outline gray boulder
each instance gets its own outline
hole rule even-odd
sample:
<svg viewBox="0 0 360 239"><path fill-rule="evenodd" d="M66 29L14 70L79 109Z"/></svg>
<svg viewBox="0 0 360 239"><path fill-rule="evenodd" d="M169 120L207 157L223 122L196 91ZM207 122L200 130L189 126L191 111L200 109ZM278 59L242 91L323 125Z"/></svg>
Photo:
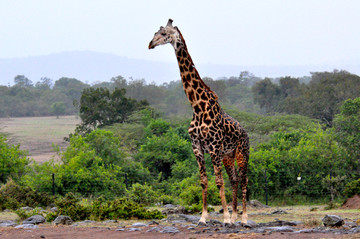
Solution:
<svg viewBox="0 0 360 239"><path fill-rule="evenodd" d="M32 216L26 219L21 223L23 224L37 224L44 223L46 221L44 217L41 215L36 215Z"/></svg>
<svg viewBox="0 0 360 239"><path fill-rule="evenodd" d="M185 207L179 205L175 206L170 204L167 204L166 207L166 209L162 210L162 214L166 215L175 214L182 214L186 213L186 211Z"/></svg>
<svg viewBox="0 0 360 239"><path fill-rule="evenodd" d="M270 208L270 206L268 206L264 204L263 205L260 201L256 200L250 200L249 202L249 206L257 208Z"/></svg>
<svg viewBox="0 0 360 239"><path fill-rule="evenodd" d="M30 229L36 229L39 227L37 225L33 224L25 224L21 225L15 226L15 228L19 228Z"/></svg>
<svg viewBox="0 0 360 239"><path fill-rule="evenodd" d="M57 207L53 207L49 210L52 212L57 212L58 210L58 208Z"/></svg>
<svg viewBox="0 0 360 239"><path fill-rule="evenodd" d="M9 220L4 220L6 221L0 221L0 227L13 227L17 225L19 225L13 221Z"/></svg>
<svg viewBox="0 0 360 239"><path fill-rule="evenodd" d="M137 222L135 223L134 224L133 222L132 227L146 227L147 225L148 224Z"/></svg>
<svg viewBox="0 0 360 239"><path fill-rule="evenodd" d="M178 228L170 226L165 226L167 227L164 227L162 231L159 232L163 233L178 233L180 232Z"/></svg>
<svg viewBox="0 0 360 239"><path fill-rule="evenodd" d="M322 221L324 224L324 226L334 227L338 227L344 225L345 222L344 221L340 216L334 215L326 215L322 220Z"/></svg>
<svg viewBox="0 0 360 239"><path fill-rule="evenodd" d="M26 207L21 207L20 210L24 210L29 211L34 209L32 207L24 206Z"/></svg>
<svg viewBox="0 0 360 239"><path fill-rule="evenodd" d="M53 224L57 225L60 224L65 225L69 225L73 224L73 221L70 217L61 215L57 217L53 222Z"/></svg>

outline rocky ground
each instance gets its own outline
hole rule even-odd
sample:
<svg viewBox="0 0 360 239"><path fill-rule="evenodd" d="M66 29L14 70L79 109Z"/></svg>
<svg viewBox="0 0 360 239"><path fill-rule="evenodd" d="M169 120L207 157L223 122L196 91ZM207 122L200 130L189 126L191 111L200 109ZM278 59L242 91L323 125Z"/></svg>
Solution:
<svg viewBox="0 0 360 239"><path fill-rule="evenodd" d="M283 218L290 218L295 212L278 209L267 208L266 210L250 210L249 217L264 220L266 218L275 219L267 222L257 223L251 220L245 225L238 222L231 227L227 227L221 222L222 218L222 214L218 212L212 212L206 226L198 226L197 223L200 217L196 215L189 215L184 213L184 209L178 206L168 205L163 212L168 214L165 219L152 221L116 221L112 220L101 222L97 222L88 220L80 222L73 222L68 216L60 217L52 223L46 223L42 216L34 216L21 222L17 222L13 220L6 220L0 221L0 238L93 238L155 238L159 239L164 238L233 238L322 238L360 238L360 227L358 219L356 219L356 212L349 218L344 219L340 216L334 215L325 215L313 225L302 221L283 220Z"/></svg>

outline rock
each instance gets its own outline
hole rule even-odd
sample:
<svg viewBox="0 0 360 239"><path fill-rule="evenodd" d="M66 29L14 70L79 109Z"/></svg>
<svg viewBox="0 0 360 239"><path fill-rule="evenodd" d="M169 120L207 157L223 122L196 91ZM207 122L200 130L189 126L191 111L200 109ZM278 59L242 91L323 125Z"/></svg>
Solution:
<svg viewBox="0 0 360 239"><path fill-rule="evenodd" d="M52 212L57 212L58 210L58 208L57 207L53 207L49 210Z"/></svg>
<svg viewBox="0 0 360 239"><path fill-rule="evenodd" d="M31 224L21 224L23 225L19 225L14 228L18 228L31 229L36 229L39 227L37 225Z"/></svg>
<svg viewBox="0 0 360 239"><path fill-rule="evenodd" d="M150 221L150 222L146 224L148 225L159 225L159 222L155 221Z"/></svg>
<svg viewBox="0 0 360 239"><path fill-rule="evenodd" d="M281 209L277 209L279 210L276 210L270 213L274 215L275 214L287 214L289 213Z"/></svg>
<svg viewBox="0 0 360 239"><path fill-rule="evenodd" d="M137 223L139 222L132 224L132 227L145 227L148 225L144 223Z"/></svg>
<svg viewBox="0 0 360 239"><path fill-rule="evenodd" d="M107 220L102 223L116 223L118 221L116 220Z"/></svg>
<svg viewBox="0 0 360 239"><path fill-rule="evenodd" d="M158 227L152 227L148 230L146 231L148 232L160 232L161 229Z"/></svg>
<svg viewBox="0 0 360 239"><path fill-rule="evenodd" d="M137 228L127 228L128 231L141 231L141 229Z"/></svg>
<svg viewBox="0 0 360 239"><path fill-rule="evenodd" d="M165 226L167 227L164 227L162 231L159 232L163 233L177 233L181 232L177 229L179 228L169 226Z"/></svg>
<svg viewBox="0 0 360 239"><path fill-rule="evenodd" d="M5 221L0 221L0 227L13 227L17 225L19 225L13 221L7 220Z"/></svg>
<svg viewBox="0 0 360 239"><path fill-rule="evenodd" d="M209 225L214 226L222 226L223 224L223 223L217 220L213 219L211 219L208 223Z"/></svg>
<svg viewBox="0 0 360 239"><path fill-rule="evenodd" d="M339 216L335 215L326 215L322 220L322 221L324 224L324 226L328 226L333 227L341 226L345 223L343 219Z"/></svg>
<svg viewBox="0 0 360 239"><path fill-rule="evenodd" d="M44 217L41 215L35 215L33 216L32 216L23 221L22 224L37 224L44 223L46 221Z"/></svg>
<svg viewBox="0 0 360 239"><path fill-rule="evenodd" d="M288 226L282 226L278 227L266 227L262 229L265 229L266 231L279 232L294 232L294 229L292 227Z"/></svg>
<svg viewBox="0 0 360 239"><path fill-rule="evenodd" d="M351 233L360 233L360 227L355 227L351 229L348 231Z"/></svg>
<svg viewBox="0 0 360 239"><path fill-rule="evenodd" d="M195 216L183 214L176 214L174 215L169 215L166 220L169 222L173 222L182 223L186 222L197 223L200 219L200 217L199 216Z"/></svg>
<svg viewBox="0 0 360 239"><path fill-rule="evenodd" d="M57 217L53 222L53 224L57 225L60 224L65 225L69 225L73 224L73 221L70 217L61 215Z"/></svg>
<svg viewBox="0 0 360 239"><path fill-rule="evenodd" d="M171 204L170 204L166 204L162 207L167 208L174 208L178 206Z"/></svg>
<svg viewBox="0 0 360 239"><path fill-rule="evenodd" d="M261 227L273 227L290 226L294 226L298 225L294 222L291 222L278 220L276 221L265 223L259 223L258 226Z"/></svg>
<svg viewBox="0 0 360 239"><path fill-rule="evenodd" d="M251 206L257 208L270 208L270 206L265 205L260 202L257 200L250 200L249 202L249 206Z"/></svg>
<svg viewBox="0 0 360 239"><path fill-rule="evenodd" d="M6 213L7 212L11 212L11 210L9 209L5 209L2 211Z"/></svg>
<svg viewBox="0 0 360 239"><path fill-rule="evenodd" d="M172 206L168 206L166 209L162 210L162 214L166 215L173 214L182 214L186 213L186 211L185 207L179 205L175 206L171 204L170 205Z"/></svg>
<svg viewBox="0 0 360 239"><path fill-rule="evenodd" d="M78 223L85 224L95 223L95 221L91 220L86 220L82 221L78 222Z"/></svg>
<svg viewBox="0 0 360 239"><path fill-rule="evenodd" d="M247 228L253 228L257 226L256 222L251 220L248 220L246 224L242 223L239 221L240 222L235 222L235 226L237 227L239 226Z"/></svg>
<svg viewBox="0 0 360 239"><path fill-rule="evenodd" d="M34 209L32 207L24 206L26 207L21 207L20 210L24 210L29 211Z"/></svg>
<svg viewBox="0 0 360 239"><path fill-rule="evenodd" d="M200 216L186 215L182 214L182 218L183 216L187 222L196 223L198 223L200 219Z"/></svg>
<svg viewBox="0 0 360 239"><path fill-rule="evenodd" d="M125 229L123 228L119 228L114 231L125 231Z"/></svg>

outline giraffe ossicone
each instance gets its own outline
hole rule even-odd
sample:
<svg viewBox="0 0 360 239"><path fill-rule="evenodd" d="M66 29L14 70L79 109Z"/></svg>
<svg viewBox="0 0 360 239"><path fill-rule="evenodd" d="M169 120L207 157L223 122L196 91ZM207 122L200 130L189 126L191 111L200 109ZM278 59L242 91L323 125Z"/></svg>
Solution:
<svg viewBox="0 0 360 239"><path fill-rule="evenodd" d="M177 27L172 25L174 20L170 19L165 27L160 27L149 44L149 49L152 49L160 45L171 44L174 48L179 67L182 82L185 93L193 109L193 117L188 131L192 142L193 151L199 167L202 190L202 203L203 201L202 214L199 223L205 223L208 215L207 210L207 194L208 182L205 165L204 153L210 154L216 178L216 184L219 190L222 206L224 210L224 223L234 223L237 218L237 194L239 182L241 186L242 196L242 223L247 223L246 198L246 193L248 180L247 175L247 170L249 155L249 139L246 132L237 121L230 116L223 110L218 102L218 96L207 86L198 73L187 49L185 41L180 31ZM222 175L222 162L225 167L227 173L229 177L233 193L232 203L233 211L231 217L229 213L226 201L224 187L224 181Z"/></svg>

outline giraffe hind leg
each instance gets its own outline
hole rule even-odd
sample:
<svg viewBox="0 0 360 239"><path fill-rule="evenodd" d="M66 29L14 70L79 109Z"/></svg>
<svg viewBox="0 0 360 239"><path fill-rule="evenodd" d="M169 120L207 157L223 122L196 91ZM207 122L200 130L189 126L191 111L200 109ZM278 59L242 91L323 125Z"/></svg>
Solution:
<svg viewBox="0 0 360 239"><path fill-rule="evenodd" d="M237 208L237 195L239 182L239 178L238 173L235 167L234 160L234 156L232 156L226 155L223 160L223 163L225 167L227 173L229 177L230 182L232 187L232 209L233 209L230 222L233 224L236 222L237 218L237 213L238 215Z"/></svg>
<svg viewBox="0 0 360 239"><path fill-rule="evenodd" d="M248 215L247 217L246 202L247 186L248 182L247 173L248 153L249 152L245 150L242 150L242 148L238 146L236 153L236 158L238 166L239 173L239 177L241 182L242 200L242 211L243 209L241 222L243 223L247 223Z"/></svg>

